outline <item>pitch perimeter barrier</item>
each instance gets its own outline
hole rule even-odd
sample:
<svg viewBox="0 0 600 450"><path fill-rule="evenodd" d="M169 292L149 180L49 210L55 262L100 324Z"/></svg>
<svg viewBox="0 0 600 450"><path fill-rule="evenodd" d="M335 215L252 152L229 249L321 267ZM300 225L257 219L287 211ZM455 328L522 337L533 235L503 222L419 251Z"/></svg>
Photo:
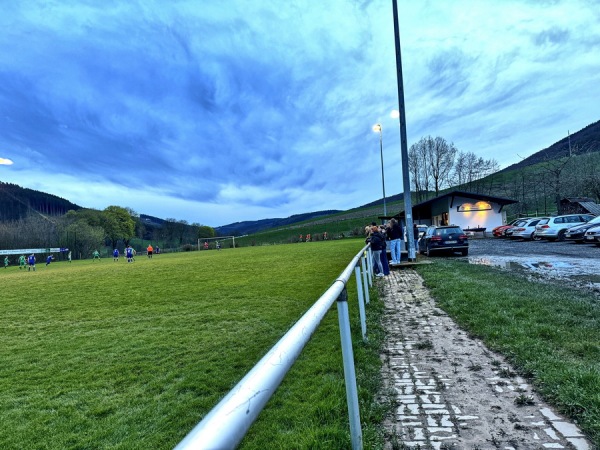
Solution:
<svg viewBox="0 0 600 450"><path fill-rule="evenodd" d="M244 377L190 432L174 449L179 450L204 449L208 450L236 448L278 387L336 299L338 313L346 390L352 445L353 450L362 449L362 434L349 318L346 286L353 272L356 278L362 335L366 341L365 301L369 304L369 286L372 286L372 255L368 243L352 260L346 268L327 290L313 305Z"/></svg>

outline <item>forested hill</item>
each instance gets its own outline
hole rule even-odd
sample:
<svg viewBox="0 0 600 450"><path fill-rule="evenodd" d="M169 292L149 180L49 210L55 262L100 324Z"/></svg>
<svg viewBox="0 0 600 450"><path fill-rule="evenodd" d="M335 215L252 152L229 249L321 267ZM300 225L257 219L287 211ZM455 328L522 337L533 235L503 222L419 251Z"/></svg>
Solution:
<svg viewBox="0 0 600 450"><path fill-rule="evenodd" d="M18 220L27 216L30 212L34 211L49 216L60 216L65 214L70 210L76 210L81 209L81 207L67 200L54 195L26 188L23 188L17 185L0 181L0 221L11 221Z"/></svg>
<svg viewBox="0 0 600 450"><path fill-rule="evenodd" d="M334 210L327 210L295 215L293 215L287 218L275 218L252 221L248 221L238 222L214 228L215 230L220 236L237 236L255 233L264 230L292 224L306 220L337 213L342 211Z"/></svg>
<svg viewBox="0 0 600 450"><path fill-rule="evenodd" d="M600 152L600 120L574 133L570 137L570 143L572 154L579 154L596 152ZM499 172L505 172L540 163L546 161L561 158L569 155L569 136L566 137L546 148L537 152L518 163L512 165L503 169Z"/></svg>

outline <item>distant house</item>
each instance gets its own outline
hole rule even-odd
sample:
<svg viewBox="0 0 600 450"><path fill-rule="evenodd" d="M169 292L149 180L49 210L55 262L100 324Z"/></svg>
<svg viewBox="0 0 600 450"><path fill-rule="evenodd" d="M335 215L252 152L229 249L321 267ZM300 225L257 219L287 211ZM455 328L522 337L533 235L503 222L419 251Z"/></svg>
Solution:
<svg viewBox="0 0 600 450"><path fill-rule="evenodd" d="M517 203L515 200L460 191L453 191L432 199L413 205L413 222L418 224L433 225L457 225L466 230L480 231L489 230L506 223L506 212L502 209L507 205ZM406 212L402 211L396 217L404 222Z"/></svg>
<svg viewBox="0 0 600 450"><path fill-rule="evenodd" d="M593 199L585 197L568 197L560 200L560 214L592 214L597 216L600 215L600 205L594 202Z"/></svg>

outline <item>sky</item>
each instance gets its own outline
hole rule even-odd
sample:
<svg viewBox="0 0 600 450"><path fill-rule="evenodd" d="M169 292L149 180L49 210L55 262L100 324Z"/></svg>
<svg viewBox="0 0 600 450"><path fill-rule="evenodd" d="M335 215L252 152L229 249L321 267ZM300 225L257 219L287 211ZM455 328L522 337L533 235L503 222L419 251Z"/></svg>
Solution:
<svg viewBox="0 0 600 450"><path fill-rule="evenodd" d="M392 0L267 0L127 0L0 0L0 164L0 180L60 196L84 207L102 209L110 205L124 206L143 214L212 226L333 209L346 210L382 198L380 141L372 126L381 123L386 196L403 192L399 120L389 115L398 105ZM600 0L480 0L426 1L398 0L408 146L427 136L441 136L460 150L498 161L501 167L513 164L600 119Z"/></svg>

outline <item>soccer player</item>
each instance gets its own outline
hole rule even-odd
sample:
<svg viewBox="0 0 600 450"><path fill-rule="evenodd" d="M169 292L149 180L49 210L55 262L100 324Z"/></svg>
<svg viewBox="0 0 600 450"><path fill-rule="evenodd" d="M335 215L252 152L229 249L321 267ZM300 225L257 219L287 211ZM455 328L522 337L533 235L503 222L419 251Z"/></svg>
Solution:
<svg viewBox="0 0 600 450"><path fill-rule="evenodd" d="M5 270L7 268L9 264L9 260L8 256L5 256L4 261L4 266Z"/></svg>
<svg viewBox="0 0 600 450"><path fill-rule="evenodd" d="M100 259L100 255L98 251L99 250L95 250L93 253L93 260Z"/></svg>
<svg viewBox="0 0 600 450"><path fill-rule="evenodd" d="M46 266L47 266L51 263L54 258L53 255L49 255L46 259Z"/></svg>
<svg viewBox="0 0 600 450"><path fill-rule="evenodd" d="M19 258L19 269L25 269L26 265L26 259L25 255L21 255Z"/></svg>
<svg viewBox="0 0 600 450"><path fill-rule="evenodd" d="M150 258L151 260L153 253L153 248L151 244L147 247L147 252L148 258Z"/></svg>
<svg viewBox="0 0 600 450"><path fill-rule="evenodd" d="M133 248L129 245L125 249L127 261L129 263L133 262L133 256L134 256L133 252Z"/></svg>
<svg viewBox="0 0 600 450"><path fill-rule="evenodd" d="M34 254L31 254L27 259L29 267L28 266L28 271L31 271L32 267L34 272L35 270L36 272L35 262L36 264L36 259Z"/></svg>
<svg viewBox="0 0 600 450"><path fill-rule="evenodd" d="M119 258L119 251L116 247L113 251L113 260L117 262L118 262Z"/></svg>

